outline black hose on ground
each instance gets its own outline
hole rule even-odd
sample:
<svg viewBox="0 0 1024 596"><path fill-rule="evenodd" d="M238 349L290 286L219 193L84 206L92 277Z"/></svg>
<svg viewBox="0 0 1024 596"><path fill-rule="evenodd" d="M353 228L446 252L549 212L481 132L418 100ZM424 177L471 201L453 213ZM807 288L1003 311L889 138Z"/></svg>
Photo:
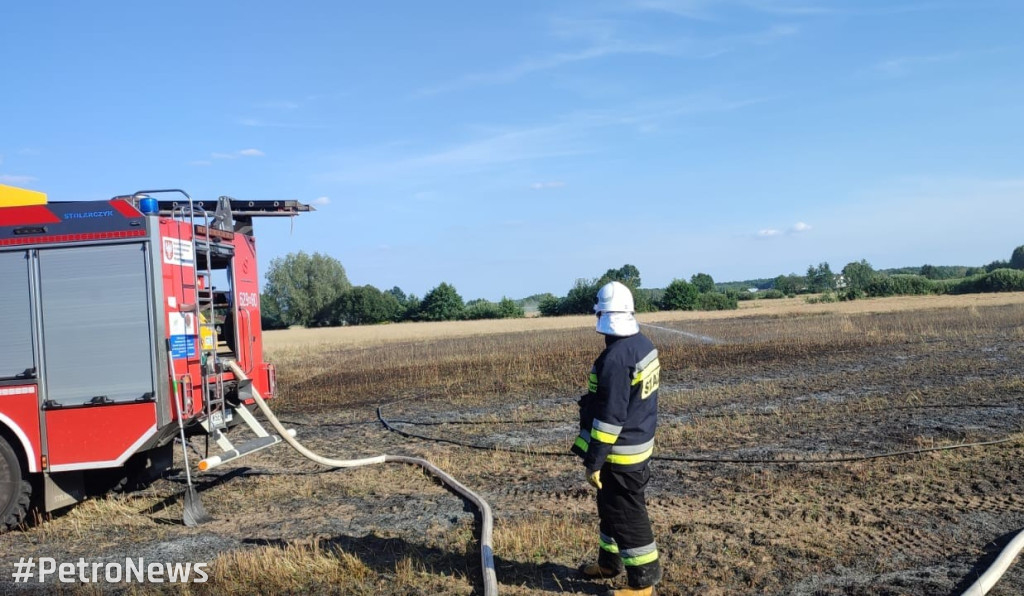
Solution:
<svg viewBox="0 0 1024 596"><path fill-rule="evenodd" d="M674 462L753 465L827 464L836 464L915 455L933 452L993 445L1014 441L1013 436L996 440L948 445L907 450L884 452L855 456L844 456L825 458L777 459L755 458L721 458L692 456L654 455L650 459L656 461L670 461ZM553 457L575 456L567 451L562 452L544 451L512 447L502 447L483 445L460 440L428 436L396 428L393 424L398 422L383 418L382 405L377 407L377 417L384 428L407 438L414 438L427 441L450 444L471 449Z"/></svg>

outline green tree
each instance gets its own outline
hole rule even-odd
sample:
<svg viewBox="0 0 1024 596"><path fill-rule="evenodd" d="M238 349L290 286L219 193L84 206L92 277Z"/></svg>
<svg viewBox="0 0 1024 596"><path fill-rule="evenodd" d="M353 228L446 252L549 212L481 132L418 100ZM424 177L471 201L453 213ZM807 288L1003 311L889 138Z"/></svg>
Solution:
<svg viewBox="0 0 1024 596"><path fill-rule="evenodd" d="M794 295L803 287L802 278L794 274L788 275L780 275L773 279L773 288L787 295Z"/></svg>
<svg viewBox="0 0 1024 596"><path fill-rule="evenodd" d="M650 302L650 298L648 294L640 290L641 279L639 270L633 265L626 264L619 268L607 270L604 275L596 279L578 278L565 297L557 299L553 297L543 296L538 305L538 309L543 316L578 314L592 314L598 290L604 285L612 281L617 281L627 286L633 295L636 312L644 312L655 310L655 305Z"/></svg>
<svg viewBox="0 0 1024 596"><path fill-rule="evenodd" d="M598 288L606 283L613 281L618 281L633 290L639 288L641 284L641 278L638 268L630 264L626 264L617 269L610 269L599 279L599 283L596 284Z"/></svg>
<svg viewBox="0 0 1024 596"><path fill-rule="evenodd" d="M389 294L396 298L399 303L404 305L408 299L408 297L402 289L395 285L392 289L385 291Z"/></svg>
<svg viewBox="0 0 1024 596"><path fill-rule="evenodd" d="M525 316L524 309L513 300L504 296L501 301L496 303L483 299L472 300L466 303L465 308L465 318L470 320L483 319L520 318Z"/></svg>
<svg viewBox="0 0 1024 596"><path fill-rule="evenodd" d="M419 316L419 313L422 303L421 299L414 294L408 294L404 303L402 303L404 310L401 317L401 320L417 320Z"/></svg>
<svg viewBox="0 0 1024 596"><path fill-rule="evenodd" d="M281 322L286 325L322 326L331 324L335 304L341 294L350 289L351 285L340 262L333 258L319 253L308 254L300 252L289 254L285 257L272 260L266 275L265 295L269 297L278 308Z"/></svg>
<svg viewBox="0 0 1024 596"><path fill-rule="evenodd" d="M655 291L641 288L637 288L632 291L634 298L635 311L639 313L659 311L660 299L660 292L657 293L658 299Z"/></svg>
<svg viewBox="0 0 1024 596"><path fill-rule="evenodd" d="M558 316L561 312L560 299L551 294L546 294L540 298L538 305L538 310L541 316Z"/></svg>
<svg viewBox="0 0 1024 596"><path fill-rule="evenodd" d="M1014 249L1009 262L1009 267L1013 269L1024 270L1024 244Z"/></svg>
<svg viewBox="0 0 1024 596"><path fill-rule="evenodd" d="M580 278L576 280L574 287L570 290L565 298L559 301L559 314L594 314L593 308L596 302L596 297L599 286L597 281Z"/></svg>
<svg viewBox="0 0 1024 596"><path fill-rule="evenodd" d="M846 285L847 289L855 292L864 291L875 277L878 275L867 260L862 260L858 262L850 262L843 268L842 272Z"/></svg>
<svg viewBox="0 0 1024 596"><path fill-rule="evenodd" d="M419 318L428 321L435 321L458 320L464 317L465 306L463 300L454 287L446 282L442 282L425 295L419 309Z"/></svg>
<svg viewBox="0 0 1024 596"><path fill-rule="evenodd" d="M401 307L401 310L397 317L396 321L408 320L412 320L417 317L421 302L415 294L406 294L400 287L396 286L391 289L384 292L395 297Z"/></svg>
<svg viewBox="0 0 1024 596"><path fill-rule="evenodd" d="M704 293L698 293L696 303L696 309L704 311L717 310L733 310L738 308L738 300L736 291L730 295L716 292Z"/></svg>
<svg viewBox="0 0 1024 596"><path fill-rule="evenodd" d="M698 273L691 276L690 283L694 285L700 293L712 293L716 291L715 283L711 275L704 273Z"/></svg>
<svg viewBox="0 0 1024 596"><path fill-rule="evenodd" d="M996 260L984 266L985 272L992 272L998 269L1010 268L1010 264L1006 261L1000 260Z"/></svg>
<svg viewBox="0 0 1024 596"><path fill-rule="evenodd" d="M922 265L919 271L919 275L931 280L937 279L940 277L937 269L934 265L926 264Z"/></svg>
<svg viewBox="0 0 1024 596"><path fill-rule="evenodd" d="M336 303L335 316L337 320L350 325L359 325L372 324L399 320L403 313L403 308L396 297L390 293L383 292L371 285L367 285L353 288L343 294Z"/></svg>
<svg viewBox="0 0 1024 596"><path fill-rule="evenodd" d="M268 330L285 329L289 327L281 318L280 309L275 299L265 293L261 293L260 302L261 326L262 330Z"/></svg>
<svg viewBox="0 0 1024 596"><path fill-rule="evenodd" d="M501 318L521 318L525 316L524 308L508 297L503 297L498 304L499 313Z"/></svg>
<svg viewBox="0 0 1024 596"><path fill-rule="evenodd" d="M464 318L471 320L486 319L496 319L501 318L501 314L498 305L485 299L476 299L466 303L464 313Z"/></svg>
<svg viewBox="0 0 1024 596"><path fill-rule="evenodd" d="M697 305L698 297L700 294L696 286L682 279L674 279L666 288L662 300L662 310L695 310Z"/></svg>
<svg viewBox="0 0 1024 596"><path fill-rule="evenodd" d="M809 288L812 292L821 292L830 291L835 289L835 276L827 262L822 262L816 267L812 265L808 267L807 280Z"/></svg>

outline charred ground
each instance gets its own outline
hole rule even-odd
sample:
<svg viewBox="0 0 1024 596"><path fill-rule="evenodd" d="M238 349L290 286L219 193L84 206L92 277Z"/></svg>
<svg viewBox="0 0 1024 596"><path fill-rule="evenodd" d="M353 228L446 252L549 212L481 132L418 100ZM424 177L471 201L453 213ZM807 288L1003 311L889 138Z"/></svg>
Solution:
<svg viewBox="0 0 1024 596"><path fill-rule="evenodd" d="M646 331L660 348L663 374L657 454L690 458L769 460L760 464L657 461L648 497L667 577L658 594L951 594L963 589L1024 522L1021 488L1024 406L1024 296L997 304L963 303L895 309L878 300L876 313L797 308L723 318L662 321ZM282 395L275 406L308 446L329 456L346 457L388 452L426 456L487 498L496 512L495 549L502 594L597 593L604 585L575 579L574 567L597 554L594 499L574 458L539 454L565 452L575 432L575 399L602 340L588 328L280 350L277 354ZM218 521L195 529L180 527L180 478L162 480L144 492L90 501L35 527L0 537L0 565L6 570L22 555L105 561L131 556L163 561L209 561L211 580L188 588L189 593L326 592L361 594L469 594L478 589L478 563L472 511L417 470L394 465L326 472L280 446L200 479L203 502ZM798 460L859 456L1008 438L996 445L834 464L807 464ZM377 404L395 427L408 432L499 449L491 451L403 437L382 428L374 413ZM1024 570L1018 564L991 593L1024 594ZM121 586L127 592L179 591L168 586ZM695 342L692 333L714 338L718 343ZM533 453L508 453L509 446Z"/></svg>

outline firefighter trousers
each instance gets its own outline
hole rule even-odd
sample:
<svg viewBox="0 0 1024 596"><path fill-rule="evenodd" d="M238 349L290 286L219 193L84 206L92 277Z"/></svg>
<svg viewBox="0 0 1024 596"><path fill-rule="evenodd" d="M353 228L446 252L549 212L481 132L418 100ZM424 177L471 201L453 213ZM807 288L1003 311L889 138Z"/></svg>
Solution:
<svg viewBox="0 0 1024 596"><path fill-rule="evenodd" d="M662 575L658 552L645 502L645 489L649 481L651 472L648 464L639 470L624 472L615 470L610 464L605 464L600 472L603 488L597 491L597 504L600 521L600 543L599 562L605 569L626 570L629 587L641 588L653 585L660 581Z"/></svg>

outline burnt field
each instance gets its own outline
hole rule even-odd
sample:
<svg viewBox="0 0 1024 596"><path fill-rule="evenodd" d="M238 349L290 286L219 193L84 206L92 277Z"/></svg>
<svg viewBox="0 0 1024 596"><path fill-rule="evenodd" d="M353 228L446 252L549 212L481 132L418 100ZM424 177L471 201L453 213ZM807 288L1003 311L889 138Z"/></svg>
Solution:
<svg viewBox="0 0 1024 596"><path fill-rule="evenodd" d="M1020 477L1024 452L1024 295L992 300L880 300L856 305L796 305L711 316L661 317L645 330L659 348L663 367L657 454L648 499L666 574L657 594L959 594L1024 522ZM576 579L574 568L596 556L597 519L592 493L575 458L563 456L576 432L576 397L585 390L584 375L603 344L586 319L577 328L501 331L449 338L416 336L379 342L296 345L273 352L282 394L273 406L307 446L324 455L345 458L386 453L425 456L488 499L495 512L495 555L502 594L598 593L609 584ZM209 582L189 585L65 585L66 593L193 593L472 594L479 590L479 561L472 510L417 469L391 464L351 470L323 470L281 445L199 478L203 503L217 521L194 529L180 525L182 476L167 478L140 492L89 501L24 530L0 536L0 592L44 591L37 585L9 584L14 561L29 556L102 562L144 555L147 560L209 562ZM1016 564L990 594L1024 594L1024 566ZM376 405L394 427L419 439L387 431L376 418Z"/></svg>

